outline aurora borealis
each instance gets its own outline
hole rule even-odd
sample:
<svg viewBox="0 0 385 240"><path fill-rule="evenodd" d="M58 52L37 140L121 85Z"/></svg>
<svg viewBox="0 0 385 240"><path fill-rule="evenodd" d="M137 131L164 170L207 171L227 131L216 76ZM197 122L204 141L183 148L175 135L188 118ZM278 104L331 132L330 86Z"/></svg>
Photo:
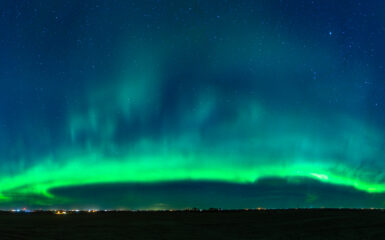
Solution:
<svg viewBox="0 0 385 240"><path fill-rule="evenodd" d="M4 208L26 206L47 208L60 206L126 208L162 208L207 207L243 208L268 207L385 207L385 54L384 1L306 1L254 1L250 0L226 1L168 1L164 0L134 1L46 1L42 0L22 1L5 0L0 2L0 206Z"/></svg>

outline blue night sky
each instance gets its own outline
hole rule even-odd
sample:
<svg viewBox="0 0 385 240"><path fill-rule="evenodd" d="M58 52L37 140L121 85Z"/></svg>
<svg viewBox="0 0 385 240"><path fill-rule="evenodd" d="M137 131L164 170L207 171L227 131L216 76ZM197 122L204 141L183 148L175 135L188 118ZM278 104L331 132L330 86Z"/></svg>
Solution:
<svg viewBox="0 0 385 240"><path fill-rule="evenodd" d="M26 207L37 208L67 207L88 208L162 209L195 207L250 208L262 207L277 208L304 207L385 207L385 1L326 0L260 1L245 0L179 1L153 0L65 1L33 0L27 1L1 0L0 5L0 208Z"/></svg>

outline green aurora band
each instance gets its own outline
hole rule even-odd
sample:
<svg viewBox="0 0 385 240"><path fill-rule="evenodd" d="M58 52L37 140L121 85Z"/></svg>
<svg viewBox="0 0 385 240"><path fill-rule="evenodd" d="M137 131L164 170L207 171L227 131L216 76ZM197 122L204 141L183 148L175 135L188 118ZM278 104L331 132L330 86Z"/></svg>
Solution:
<svg viewBox="0 0 385 240"><path fill-rule="evenodd" d="M199 150L193 149L200 144L193 133L183 134L183 138L179 138L173 141L164 139L160 142L152 142L144 139L139 141L126 152L124 157L115 157L100 153L93 149L87 154L65 160L58 161L49 157L40 160L38 164L15 176L3 177L1 181L2 201L13 201L19 196L35 195L48 198L56 198L49 191L54 188L103 183L122 183L126 182L143 183L191 180L193 181L206 180L240 183L253 183L262 178L275 177L296 181L300 178L309 178L318 180L325 183L349 186L371 193L385 192L385 186L382 174L362 165L358 168L351 164L327 157L330 153L354 149L356 151L348 158L358 161L365 156L371 154L373 150L364 148L365 144L361 142L354 142L354 139L365 139L373 145L376 137L369 134L370 129L364 129L366 136L358 138L359 132L353 132L360 127L354 124L349 127L345 125L346 133L339 139L332 140L320 150L313 147L309 136L295 135L284 136L279 133L268 138L249 136L248 143L232 139L229 141L221 140L220 146L211 146L210 149L201 146ZM240 119L237 127L237 132L248 129L248 124L257 124L259 120L247 121ZM350 138L348 145L340 148L334 143L343 141ZM248 116L250 120L255 113L251 111ZM258 149L265 149L258 154L253 154ZM280 154L272 154L278 150ZM258 124L267 126L264 122ZM267 130L271 135L273 131ZM345 124L349 121L344 119Z"/></svg>
<svg viewBox="0 0 385 240"><path fill-rule="evenodd" d="M2 180L3 192L2 200L6 200L8 195L19 194L41 194L47 197L54 197L49 193L49 189L60 187L77 185L103 183L142 182L174 181L189 180L216 180L240 183L247 183L254 182L260 178L275 177L283 178L300 177L306 177L315 179L326 183L337 184L356 187L354 188L370 192L385 192L385 184L367 181L343 173L349 172L351 170L341 167L340 174L337 169L330 169L330 167L324 164L307 164L305 163L286 167L274 166L263 166L239 168L235 170L234 166L223 166L224 164L219 167L212 166L200 167L195 169L192 165L193 157L177 156L173 156L167 155L165 158L147 157L136 159L134 164L117 162L107 163L96 165L92 161L88 163L90 156L87 157L87 161L83 161L79 164L79 159L75 162L60 166L43 165L32 168L24 174ZM212 157L208 161L216 161ZM42 174L42 172L49 172L49 174ZM219 161L224 161L222 157Z"/></svg>

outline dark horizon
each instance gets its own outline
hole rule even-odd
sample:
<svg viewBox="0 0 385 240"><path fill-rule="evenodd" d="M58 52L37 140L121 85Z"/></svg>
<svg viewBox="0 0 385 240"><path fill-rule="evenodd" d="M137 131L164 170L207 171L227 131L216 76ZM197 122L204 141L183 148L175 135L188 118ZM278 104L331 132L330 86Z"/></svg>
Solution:
<svg viewBox="0 0 385 240"><path fill-rule="evenodd" d="M268 210L264 211L231 211L181 212L177 211L149 212L115 212L81 213L61 215L46 212L22 214L0 213L0 224L1 237L5 239L93 239L192 239L241 239L296 239L300 238L313 239L381 239L384 235L383 223L385 219L384 211L366 210Z"/></svg>

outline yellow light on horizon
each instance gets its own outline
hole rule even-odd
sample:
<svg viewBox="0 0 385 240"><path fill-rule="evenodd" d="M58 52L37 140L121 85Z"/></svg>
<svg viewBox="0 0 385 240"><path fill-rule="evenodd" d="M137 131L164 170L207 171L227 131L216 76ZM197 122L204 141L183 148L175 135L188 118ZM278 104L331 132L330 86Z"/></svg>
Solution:
<svg viewBox="0 0 385 240"><path fill-rule="evenodd" d="M65 211L61 211L59 210L54 213L58 215L64 215L68 213Z"/></svg>

